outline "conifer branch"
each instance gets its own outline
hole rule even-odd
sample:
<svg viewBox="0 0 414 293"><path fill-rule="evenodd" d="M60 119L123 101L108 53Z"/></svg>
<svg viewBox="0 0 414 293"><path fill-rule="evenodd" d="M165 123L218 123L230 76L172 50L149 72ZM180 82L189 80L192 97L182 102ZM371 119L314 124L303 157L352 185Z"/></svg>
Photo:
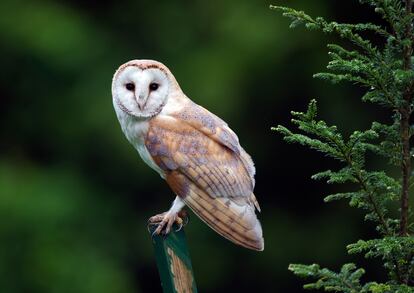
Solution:
<svg viewBox="0 0 414 293"><path fill-rule="evenodd" d="M325 21L322 17L313 18L302 11L276 6L270 7L280 11L292 20L291 28L302 24L309 29L317 29L327 33L334 33L354 44L356 49L350 50L336 44L328 45L331 60L326 68L331 72L314 74L314 76L336 83L346 81L360 85L368 89L362 99L388 108L393 121L390 125L374 121L370 130L356 131L345 140L335 126L329 126L322 120L316 120L317 109L315 100L311 101L306 112L292 112L292 121L302 133L296 133L281 125L273 129L282 134L287 142L303 144L343 163L345 167L337 171L326 170L313 175L312 179L327 179L327 183L344 183L349 182L358 184L360 189L356 191L332 194L324 198L326 202L342 199L348 199L351 206L360 208L366 211L365 219L377 222L376 227L382 238L365 241L361 240L348 246L348 253L358 253L365 252L365 258L376 257L382 259L384 268L389 272L389 280L383 283L371 282L362 285L359 280L364 271L353 264L347 264L337 273L315 265L291 265L290 269L298 276L316 278L316 282L304 286L308 289L324 289L328 291L369 293L414 292L414 237L411 233L413 226L409 204L409 193L412 174L411 155L414 151L411 147L410 140L414 132L414 128L409 124L413 110L414 80L413 55L414 47L413 12L413 0L360 0L361 3L369 4L388 22L392 32L388 33L386 28L372 24L344 24ZM401 168L401 177L397 178L390 177L383 171L368 171L365 166L366 154L368 150L387 159L389 163ZM368 39L363 38L359 33L366 30L373 31L384 37L385 42L384 46L376 46ZM397 213L388 211L397 201L400 205L400 216L394 217Z"/></svg>
<svg viewBox="0 0 414 293"><path fill-rule="evenodd" d="M380 231L381 230L385 235L390 236L393 234L389 227L384 215L378 205L375 198L373 192L369 190L368 186L366 181L362 175L362 170L358 167L356 167L351 155L353 146L359 142L357 141L353 142L348 151L344 148L344 145L333 136L326 138L330 141L336 146L351 170L353 171L353 176L359 184L361 188L366 194L371 205L371 210L376 216L381 227Z"/></svg>
<svg viewBox="0 0 414 293"><path fill-rule="evenodd" d="M382 230L385 235L391 236L392 232L387 222L376 201L373 192L370 192L364 179L361 175L361 171L357 169L357 173L355 176L362 188L366 193L368 196L369 202L371 203L373 211L377 216L382 227ZM352 164L352 162L349 163Z"/></svg>

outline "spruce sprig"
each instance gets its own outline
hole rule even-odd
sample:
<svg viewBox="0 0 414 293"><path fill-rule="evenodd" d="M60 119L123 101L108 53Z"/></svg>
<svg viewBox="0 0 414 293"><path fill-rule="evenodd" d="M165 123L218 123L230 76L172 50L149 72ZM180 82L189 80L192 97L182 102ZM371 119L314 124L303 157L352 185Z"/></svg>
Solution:
<svg viewBox="0 0 414 293"><path fill-rule="evenodd" d="M305 289L320 289L337 292L414 292L414 242L412 216L408 203L410 188L413 183L411 169L411 158L414 153L410 141L414 132L410 120L413 109L414 83L413 52L414 43L413 24L413 0L360 0L360 4L369 4L388 24L384 26L369 23L347 24L327 21L321 17L313 18L304 12L285 7L271 6L271 9L281 11L283 15L291 19L291 28L303 25L308 29L335 34L351 43L350 50L337 44L328 44L330 60L327 67L328 72L317 73L313 76L335 83L346 81L359 85L367 90L361 99L389 109L391 124L374 121L370 129L362 131L355 131L345 139L337 127L317 119L317 103L313 99L309 104L306 112L292 112L292 122L300 132L294 132L288 128L280 125L272 129L283 135L285 141L305 145L341 162L344 166L337 171L328 170L312 175L313 179L323 179L330 183L352 183L358 188L354 191L332 194L325 197L326 202L343 199L348 200L351 206L363 209L366 213L365 219L375 223L379 239L361 240L347 246L348 254L361 253L367 258L380 258L390 278L382 282L370 282L363 284L361 280L364 270L351 263L345 264L338 273L315 264L311 265L293 264L288 268L300 277L315 278L315 282L305 285ZM400 167L402 176L395 178L389 175L383 170L368 170L366 166L366 155L368 151L386 159L383 162ZM371 33L378 34L383 40L382 44L375 44L367 37ZM400 209L395 211L395 203L399 203Z"/></svg>

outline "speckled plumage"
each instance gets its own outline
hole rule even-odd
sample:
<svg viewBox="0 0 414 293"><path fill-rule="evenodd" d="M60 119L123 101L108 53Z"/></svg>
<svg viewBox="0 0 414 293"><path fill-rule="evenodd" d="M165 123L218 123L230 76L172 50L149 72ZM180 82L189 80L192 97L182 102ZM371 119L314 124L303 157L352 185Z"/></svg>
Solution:
<svg viewBox="0 0 414 293"><path fill-rule="evenodd" d="M240 145L236 135L225 122L204 108L194 103L184 95L170 71L159 62L148 60L135 60L122 65L115 74L112 88L115 110L125 135L139 152L144 161L160 174L178 197L170 211L177 212L181 207L180 201L188 206L215 231L235 243L254 250L263 250L264 245L261 226L255 214L255 208L260 209L253 192L255 183L254 178L255 170L252 160ZM141 92L135 92L133 97L120 87L124 85L116 79L129 81L128 76L142 87L140 79L134 77L151 80L151 75L144 72L149 69L161 71L155 73L165 94L151 97L151 90L144 104L152 103L151 109L135 107L133 98L142 103ZM125 76L121 76L126 68L131 72ZM119 92L127 96L122 96Z"/></svg>

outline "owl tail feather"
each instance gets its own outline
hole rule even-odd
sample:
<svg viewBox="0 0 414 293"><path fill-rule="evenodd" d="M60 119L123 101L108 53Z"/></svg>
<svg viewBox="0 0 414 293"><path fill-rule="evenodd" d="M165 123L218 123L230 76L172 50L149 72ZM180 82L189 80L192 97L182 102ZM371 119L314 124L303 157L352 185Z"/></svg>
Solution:
<svg viewBox="0 0 414 293"><path fill-rule="evenodd" d="M213 198L193 184L187 194L183 199L187 206L189 206L193 211L199 217L216 232L234 243L253 250L262 251L264 248L264 240L262 234L262 227L255 214L255 206L258 201L251 202L248 197L239 197L229 198L219 197Z"/></svg>
<svg viewBox="0 0 414 293"><path fill-rule="evenodd" d="M261 209L259 204L254 194L252 193L250 197L251 200L256 208L257 211L260 212L261 212Z"/></svg>

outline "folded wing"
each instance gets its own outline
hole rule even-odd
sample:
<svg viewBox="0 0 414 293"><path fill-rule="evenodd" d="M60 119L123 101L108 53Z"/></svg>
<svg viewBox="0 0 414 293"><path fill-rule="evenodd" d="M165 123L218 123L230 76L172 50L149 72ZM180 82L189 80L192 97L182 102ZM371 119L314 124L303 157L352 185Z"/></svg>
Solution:
<svg viewBox="0 0 414 293"><path fill-rule="evenodd" d="M194 104L191 111L183 112L178 116L157 116L151 120L145 144L155 163L165 171L167 182L176 194L181 197L190 208L204 221L218 233L237 244L256 250L263 250L262 228L255 214L255 206L259 208L257 201L253 193L254 183L254 168L252 160L239 144L237 137L223 121L206 110Z"/></svg>
<svg viewBox="0 0 414 293"><path fill-rule="evenodd" d="M220 235L233 242L244 247L254 250L262 251L264 248L264 242L261 225L256 216L252 202L255 200L252 192L251 197L235 197L231 198L219 197L213 198L184 175L177 171L173 171L166 178L168 183L174 192L182 197L187 206L191 208L195 214Z"/></svg>

